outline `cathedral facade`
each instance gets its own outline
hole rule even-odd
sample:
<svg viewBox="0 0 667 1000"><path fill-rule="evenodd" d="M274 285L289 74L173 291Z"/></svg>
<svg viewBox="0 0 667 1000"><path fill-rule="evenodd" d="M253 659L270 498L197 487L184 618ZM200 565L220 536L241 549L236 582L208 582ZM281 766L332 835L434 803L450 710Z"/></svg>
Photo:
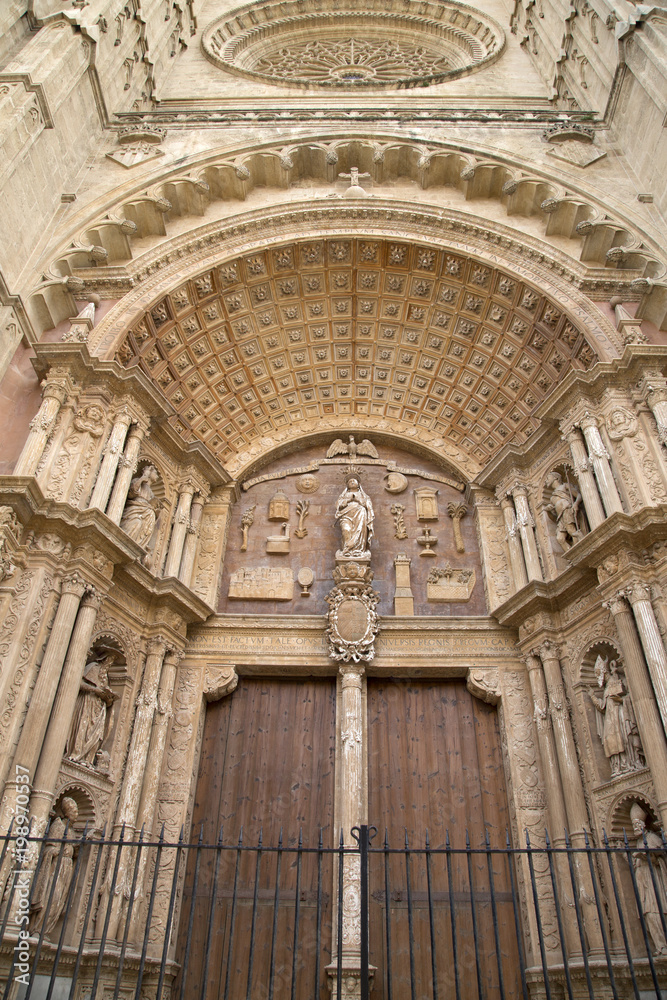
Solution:
<svg viewBox="0 0 667 1000"><path fill-rule="evenodd" d="M379 0L363 7L336 0L10 0L0 12L2 179L0 271L0 783L1 984L5 997L348 997L528 996L643 997L667 988L667 870L660 831L667 826L667 19L664 8L619 0Z"/></svg>

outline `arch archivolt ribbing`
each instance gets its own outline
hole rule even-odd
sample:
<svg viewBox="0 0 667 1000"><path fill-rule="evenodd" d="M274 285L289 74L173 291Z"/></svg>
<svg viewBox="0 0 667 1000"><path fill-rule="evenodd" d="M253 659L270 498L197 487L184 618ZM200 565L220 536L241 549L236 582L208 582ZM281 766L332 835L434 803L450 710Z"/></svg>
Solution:
<svg viewBox="0 0 667 1000"><path fill-rule="evenodd" d="M599 358L609 360L621 352L616 331L570 278L564 263L537 241L517 241L509 229L459 214L373 203L330 203L322 207L263 210L226 224L205 226L155 250L136 272L133 286L90 334L90 352L130 367L138 365L157 382L175 410L170 422L185 441L202 440L234 476L268 450L329 427L401 434L437 452L470 479L505 442L525 440L537 426L530 412L569 368L583 370Z"/></svg>

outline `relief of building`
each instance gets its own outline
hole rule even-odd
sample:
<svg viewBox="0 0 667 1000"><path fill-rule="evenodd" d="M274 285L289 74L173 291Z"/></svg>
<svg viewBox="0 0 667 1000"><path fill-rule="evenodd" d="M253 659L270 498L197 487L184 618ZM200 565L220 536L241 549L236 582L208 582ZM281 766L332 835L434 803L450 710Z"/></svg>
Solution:
<svg viewBox="0 0 667 1000"><path fill-rule="evenodd" d="M8 847L0 857L0 985L21 998L13 964L35 970L31 995L46 998L50 974L73 999L130 996L387 997L395 955L394 994L463 996L476 975L480 994L500 996L501 954L513 969L504 995L559 996L652 996L667 986L667 874L660 831L667 826L667 306L663 129L665 12L616 0L560 8L549 0L464 4L234 4L229 0L33 0L0 14L0 109L5 247L0 253L0 413L0 830ZM258 953L282 958L247 972L250 934ZM16 862L16 832L28 818L33 841ZM15 878L28 870L25 906ZM369 844L368 900L361 874ZM22 909L28 934L18 961Z"/></svg>

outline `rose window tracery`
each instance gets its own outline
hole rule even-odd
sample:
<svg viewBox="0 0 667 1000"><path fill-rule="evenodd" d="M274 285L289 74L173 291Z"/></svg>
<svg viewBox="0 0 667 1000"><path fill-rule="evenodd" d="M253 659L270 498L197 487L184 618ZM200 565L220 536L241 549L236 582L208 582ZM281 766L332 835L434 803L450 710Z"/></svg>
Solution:
<svg viewBox="0 0 667 1000"><path fill-rule="evenodd" d="M278 84L354 89L361 87L405 87L438 83L468 72L497 57L504 45L504 34L500 26L475 9L459 4L407 4L401 12L319 9L309 11L307 3L254 4L252 12L244 9L215 22L203 33L202 46L209 59L227 70Z"/></svg>

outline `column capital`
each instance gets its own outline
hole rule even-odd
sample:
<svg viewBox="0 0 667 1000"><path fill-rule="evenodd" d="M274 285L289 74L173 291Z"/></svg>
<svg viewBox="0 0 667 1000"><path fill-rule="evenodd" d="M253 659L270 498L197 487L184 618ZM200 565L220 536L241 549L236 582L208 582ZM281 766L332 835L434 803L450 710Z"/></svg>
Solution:
<svg viewBox="0 0 667 1000"><path fill-rule="evenodd" d="M534 649L522 658L527 667L528 671L541 670L542 664L538 651L538 650Z"/></svg>
<svg viewBox="0 0 667 1000"><path fill-rule="evenodd" d="M530 651L534 655L538 655L543 662L546 660L555 660L560 661L561 653L561 647L549 639L545 639L537 648Z"/></svg>
<svg viewBox="0 0 667 1000"><path fill-rule="evenodd" d="M366 669L360 664L347 663L343 664L339 667L339 673L342 679L342 685L343 689L351 687L361 688L361 680Z"/></svg>
<svg viewBox="0 0 667 1000"><path fill-rule="evenodd" d="M97 611L101 606L105 598L105 594L101 593L93 586L88 586L82 599L81 606L84 607L94 607Z"/></svg>
<svg viewBox="0 0 667 1000"><path fill-rule="evenodd" d="M81 574L77 571L64 578L62 586L62 594L72 594L80 598L83 597L84 593L88 587L88 585Z"/></svg>
<svg viewBox="0 0 667 1000"><path fill-rule="evenodd" d="M650 586L637 580L630 583L624 590L624 594L632 605L642 601L650 602L651 598Z"/></svg>
<svg viewBox="0 0 667 1000"><path fill-rule="evenodd" d="M602 602L602 607L608 609L613 616L629 611L625 591L621 590L614 594L608 599Z"/></svg>
<svg viewBox="0 0 667 1000"><path fill-rule="evenodd" d="M178 667L185 654L184 650L171 644L168 644L165 652L165 662L169 661L169 664Z"/></svg>
<svg viewBox="0 0 667 1000"><path fill-rule="evenodd" d="M149 655L158 655L163 656L169 646L167 639L160 633L149 638L147 645L147 651Z"/></svg>
<svg viewBox="0 0 667 1000"><path fill-rule="evenodd" d="M586 410L580 418L577 425L584 431L591 428L599 429L600 423L599 418L588 410Z"/></svg>

